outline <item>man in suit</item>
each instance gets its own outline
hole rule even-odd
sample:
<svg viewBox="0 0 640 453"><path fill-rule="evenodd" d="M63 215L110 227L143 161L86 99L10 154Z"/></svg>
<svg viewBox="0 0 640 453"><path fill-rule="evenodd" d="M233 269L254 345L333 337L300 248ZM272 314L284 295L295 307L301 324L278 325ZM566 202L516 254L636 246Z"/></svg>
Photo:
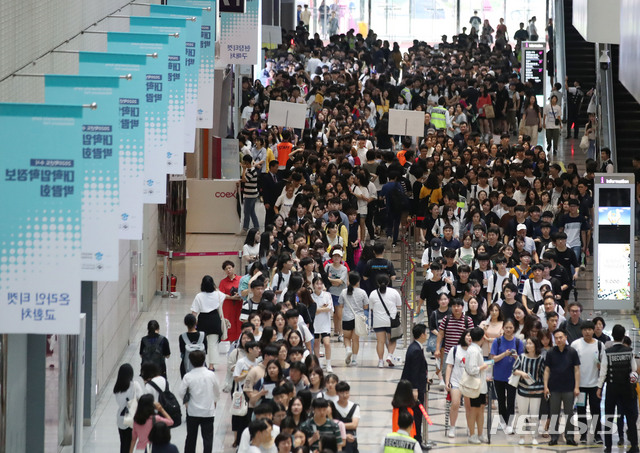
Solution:
<svg viewBox="0 0 640 453"><path fill-rule="evenodd" d="M268 166L268 172L260 174L261 178L260 190L263 200L265 208L265 226L273 223L276 216L274 206L282 190L283 182L278 174L278 160L272 160Z"/></svg>
<svg viewBox="0 0 640 453"><path fill-rule="evenodd" d="M414 341L410 345L407 350L404 367L401 378L408 380L412 384L415 397L419 404L424 404L427 387L427 363L424 350L427 342L427 326L424 324L416 324L412 330ZM416 431L415 439L422 445L422 413L418 407L413 408Z"/></svg>

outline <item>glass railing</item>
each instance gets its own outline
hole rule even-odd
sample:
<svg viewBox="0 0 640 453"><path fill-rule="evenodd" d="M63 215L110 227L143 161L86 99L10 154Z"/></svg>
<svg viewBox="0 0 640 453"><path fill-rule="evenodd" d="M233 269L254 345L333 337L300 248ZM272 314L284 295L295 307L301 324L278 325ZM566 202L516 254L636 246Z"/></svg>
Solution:
<svg viewBox="0 0 640 453"><path fill-rule="evenodd" d="M596 43L595 50L596 54L597 92L596 100L597 104L598 129L597 136L598 151L603 147L608 147L611 151L611 158L614 163L614 171L617 171L617 160L615 130L615 121L613 79L611 65L605 70L600 68L599 59L602 51L608 51L610 56L610 45Z"/></svg>
<svg viewBox="0 0 640 453"><path fill-rule="evenodd" d="M564 14L564 0L554 0L553 5L554 38L553 43L553 50L555 62L555 72L554 83L561 83L564 87L564 78L566 74L565 36L564 29L564 23L565 19ZM563 109L566 109L567 99L565 90L563 88L563 99L562 103ZM562 117L567 118L566 111L564 111Z"/></svg>

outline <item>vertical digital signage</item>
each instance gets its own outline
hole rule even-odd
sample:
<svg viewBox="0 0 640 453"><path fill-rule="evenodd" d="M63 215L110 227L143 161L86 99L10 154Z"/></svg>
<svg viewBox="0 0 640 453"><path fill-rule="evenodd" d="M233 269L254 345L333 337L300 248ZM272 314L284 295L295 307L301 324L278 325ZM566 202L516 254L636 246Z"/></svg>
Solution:
<svg viewBox="0 0 640 453"><path fill-rule="evenodd" d="M632 208L635 198L634 174L596 174L594 188L595 192L594 197L594 267L594 309L621 310L633 309L634 292L635 282L633 259L634 255L634 213Z"/></svg>

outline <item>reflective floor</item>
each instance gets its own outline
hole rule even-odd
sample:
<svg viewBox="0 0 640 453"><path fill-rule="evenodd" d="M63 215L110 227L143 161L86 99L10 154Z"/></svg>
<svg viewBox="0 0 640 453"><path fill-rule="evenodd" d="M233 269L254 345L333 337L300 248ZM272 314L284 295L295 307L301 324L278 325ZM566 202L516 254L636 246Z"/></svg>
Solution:
<svg viewBox="0 0 640 453"><path fill-rule="evenodd" d="M344 364L344 347L336 342L332 342L334 373L351 384L351 399L361 405L361 419L358 431L360 452L377 451L380 441L391 428L391 398L401 374L401 367L378 369L373 335L364 342L358 358L359 366L347 368ZM137 353L140 339L145 333L146 324L151 319L156 319L160 324L161 333L169 338L173 352L168 362L168 375L171 388L176 388L179 382L179 371L178 336L185 330L182 322L198 289L203 275L211 274L217 282L223 275L221 265L226 257L190 257L174 263L173 272L178 278L178 290L182 296L176 299L156 298L148 312L141 313L130 338L130 344L122 358L121 363L130 362L135 370L139 369L140 359ZM428 411L433 423L429 428L429 438L438 450L454 449L463 446L477 452L500 450L505 451L521 451L532 448L557 451L600 450L600 445L572 447L560 445L552 447L547 446L548 439L541 439L538 447L518 445L518 437L500 432L493 436L491 445L467 445L467 441L463 409L458 419L457 437L453 439L445 437L445 393L440 385L434 385L430 393ZM109 390L114 384L115 374L108 383L101 387L106 390L99 396L91 426L84 429L84 451L88 453L116 452L120 444L115 422L116 408L115 400ZM187 239L187 251L199 252L240 250L244 241L244 237L233 235L189 235ZM214 452L233 452L231 445L233 441L228 413L231 397L224 393L218 405L215 426ZM579 283L579 297L585 308L585 318L594 317L592 293L592 274L588 265L587 271L581 275ZM578 148L578 140L562 141L557 159L578 164L580 171L584 170L584 152ZM603 313L609 328L616 323L621 323L629 329L635 327L633 317ZM184 425L172 430L172 441L183 451L186 429ZM216 364L218 379L222 382L226 368L225 363ZM399 252L393 252L389 258L397 262L400 258ZM403 357L405 352L400 342L396 355ZM627 451L623 448L614 446L614 451ZM221 353L228 345L221 343ZM435 368L430 362L430 371ZM202 448L199 442L198 451Z"/></svg>

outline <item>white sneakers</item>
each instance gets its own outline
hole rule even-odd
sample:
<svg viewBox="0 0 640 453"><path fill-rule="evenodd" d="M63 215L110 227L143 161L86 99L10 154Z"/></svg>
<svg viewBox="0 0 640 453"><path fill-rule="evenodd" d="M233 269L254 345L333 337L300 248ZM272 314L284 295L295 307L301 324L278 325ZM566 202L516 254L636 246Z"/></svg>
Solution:
<svg viewBox="0 0 640 453"><path fill-rule="evenodd" d="M386 361L389 367L394 367L396 359L390 354L389 354L386 359Z"/></svg>
<svg viewBox="0 0 640 453"><path fill-rule="evenodd" d="M487 436L486 435L483 435L479 436L479 439L481 443L489 443L489 440Z"/></svg>
<svg viewBox="0 0 640 453"><path fill-rule="evenodd" d="M330 363L327 363L326 368L327 373L332 373L333 371L332 367Z"/></svg>
<svg viewBox="0 0 640 453"><path fill-rule="evenodd" d="M480 444L481 442L478 437L477 435L473 435L469 437L468 442L468 443L473 444Z"/></svg>
<svg viewBox="0 0 640 453"><path fill-rule="evenodd" d="M451 426L448 431L448 435L446 435L450 438L455 438L455 426Z"/></svg>
<svg viewBox="0 0 640 453"><path fill-rule="evenodd" d="M378 368L384 368L384 362L383 360L379 360L378 363Z"/></svg>
<svg viewBox="0 0 640 453"><path fill-rule="evenodd" d="M511 427L510 425L506 427L504 431L505 431L505 434L509 435L513 434L514 431L512 425Z"/></svg>
<svg viewBox="0 0 640 453"><path fill-rule="evenodd" d="M346 348L345 364L348 366L350 365L352 356L353 355L351 346Z"/></svg>

